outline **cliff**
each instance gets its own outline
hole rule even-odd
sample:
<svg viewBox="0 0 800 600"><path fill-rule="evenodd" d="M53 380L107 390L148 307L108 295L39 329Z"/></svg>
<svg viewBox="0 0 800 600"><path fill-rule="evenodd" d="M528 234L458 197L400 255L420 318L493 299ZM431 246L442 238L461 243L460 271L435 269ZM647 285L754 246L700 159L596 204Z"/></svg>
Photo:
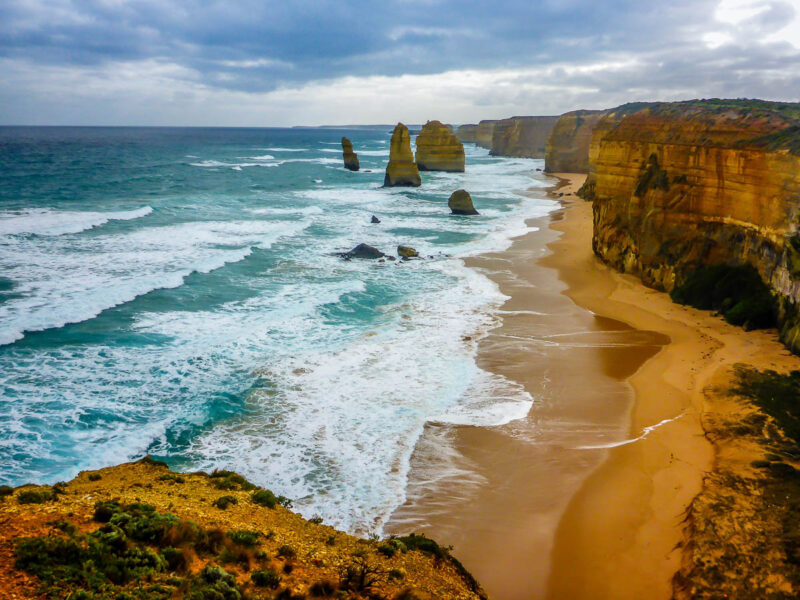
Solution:
<svg viewBox="0 0 800 600"><path fill-rule="evenodd" d="M353 146L351 141L347 137L342 137L341 144L342 142L344 167L349 170L354 171L358 171L360 168L359 162L357 154L353 150Z"/></svg>
<svg viewBox="0 0 800 600"><path fill-rule="evenodd" d="M399 122L394 129L390 144L390 156L385 175L384 186L388 187L399 186L406 186L417 187L421 185L421 178L410 147L410 135L406 126Z"/></svg>
<svg viewBox="0 0 800 600"><path fill-rule="evenodd" d="M463 145L447 126L435 120L426 122L416 140L416 150L415 159L419 170L427 171L465 172L465 158Z"/></svg>
<svg viewBox="0 0 800 600"><path fill-rule="evenodd" d="M559 117L555 116L522 116L501 120L496 123L494 128L490 153L494 156L504 156L534 158L545 158L546 144L552 130Z"/></svg>
<svg viewBox="0 0 800 600"><path fill-rule="evenodd" d="M646 285L668 291L683 284L698 268L717 265L750 265L776 298L781 337L791 350L800 352L800 319L796 305L800 302L800 236L797 223L800 216L800 105L746 100L729 101L713 100L626 106L611 111L596 125L592 145L592 169L582 193L593 202L594 218L593 249L600 258L620 271L638 274Z"/></svg>
<svg viewBox="0 0 800 600"><path fill-rule="evenodd" d="M290 501L257 487L235 473L220 470L213 473L176 473L147 457L141 461L80 474L70 482L47 486L0 487L0 585L7 598L136 598L144 600L171 598L302 598L311 597L456 599L477 600L486 594L449 551L426 537L413 535L380 541L360 539L338 531L314 519L307 520L290 510Z"/></svg>
<svg viewBox="0 0 800 600"><path fill-rule="evenodd" d="M604 111L578 110L563 114L558 119L553 127L546 144L545 161L545 171L549 172L578 173L587 173L589 169L589 149L593 128L604 115Z"/></svg>
<svg viewBox="0 0 800 600"><path fill-rule="evenodd" d="M462 142L467 143L477 143L477 132L478 124L466 124L458 127L456 131L456 135L458 139Z"/></svg>
<svg viewBox="0 0 800 600"><path fill-rule="evenodd" d="M491 148L492 144L494 129L497 122L496 120L483 120L479 122L476 131L476 138L475 143L479 146L489 149Z"/></svg>

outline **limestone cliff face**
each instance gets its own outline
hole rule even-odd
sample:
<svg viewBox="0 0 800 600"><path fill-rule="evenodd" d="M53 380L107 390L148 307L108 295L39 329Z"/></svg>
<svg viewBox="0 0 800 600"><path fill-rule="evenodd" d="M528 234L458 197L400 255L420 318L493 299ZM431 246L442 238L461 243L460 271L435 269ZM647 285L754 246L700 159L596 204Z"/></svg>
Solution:
<svg viewBox="0 0 800 600"><path fill-rule="evenodd" d="M560 116L553 127L546 144L545 165L545 171L559 173L587 173L589 168L589 148L593 128L604 115L604 111L579 110L566 113Z"/></svg>
<svg viewBox="0 0 800 600"><path fill-rule="evenodd" d="M797 221L800 214L800 104L780 104L743 100L657 104L612 111L597 124L592 142L592 170L583 195L593 201L594 215L593 249L601 259L623 272L638 274L646 285L669 291L691 270L701 265L726 264L752 264L781 301L782 338L793 351L800 351L800 318L796 307L800 300L800 238Z"/></svg>
<svg viewBox="0 0 800 600"><path fill-rule="evenodd" d="M559 116L522 116L501 120L496 123L494 128L490 153L494 156L505 156L535 158L545 158L546 142Z"/></svg>
<svg viewBox="0 0 800 600"><path fill-rule="evenodd" d="M476 145L489 149L491 149L494 130L497 120L483 120L479 122L476 131Z"/></svg>
<svg viewBox="0 0 800 600"><path fill-rule="evenodd" d="M345 168L352 171L358 171L360 168L359 162L357 154L353 150L353 146L351 141L347 137L342 137L343 159Z"/></svg>
<svg viewBox="0 0 800 600"><path fill-rule="evenodd" d="M388 187L399 186L407 186L416 187L421 185L421 178L410 147L410 135L407 127L403 123L398 123L393 132L390 145L390 158L386 170L384 186Z"/></svg>
<svg viewBox="0 0 800 600"><path fill-rule="evenodd" d="M468 143L477 143L477 132L478 124L466 124L458 127L456 131L456 135L461 142Z"/></svg>
<svg viewBox="0 0 800 600"><path fill-rule="evenodd" d="M415 157L418 169L422 171L432 171L465 172L465 158L463 145L447 126L435 120L426 122L416 140L416 152Z"/></svg>

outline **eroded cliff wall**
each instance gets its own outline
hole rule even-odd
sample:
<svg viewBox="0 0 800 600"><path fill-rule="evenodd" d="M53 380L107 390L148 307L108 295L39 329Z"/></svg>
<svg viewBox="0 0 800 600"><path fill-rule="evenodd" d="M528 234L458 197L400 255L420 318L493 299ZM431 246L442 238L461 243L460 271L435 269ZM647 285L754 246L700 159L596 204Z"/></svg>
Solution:
<svg viewBox="0 0 800 600"><path fill-rule="evenodd" d="M455 132L456 136L461 142L466 143L476 143L477 139L477 132L478 124L465 124L458 127Z"/></svg>
<svg viewBox="0 0 800 600"><path fill-rule="evenodd" d="M479 146L489 149L491 149L494 130L495 126L498 121L494 120L483 120L479 122L476 131L476 138L475 143Z"/></svg>
<svg viewBox="0 0 800 600"><path fill-rule="evenodd" d="M593 250L603 261L624 272L638 274L646 285L669 291L693 269L711 264L752 265L779 299L782 340L796 352L800 349L800 323L796 306L800 301L800 236L797 229L800 212L800 104L783 104L754 101L714 101L655 104L609 111L595 127L592 143L592 170L582 193L593 201L594 217Z"/></svg>
<svg viewBox="0 0 800 600"><path fill-rule="evenodd" d="M589 149L593 128L604 115L605 111L579 110L566 113L560 116L554 125L546 144L545 163L545 171L559 173L586 173L589 169Z"/></svg>
<svg viewBox="0 0 800 600"><path fill-rule="evenodd" d="M535 158L544 158L548 138L555 124L558 120L559 116L523 116L500 120L495 125L493 133L490 154L496 156L505 156Z"/></svg>

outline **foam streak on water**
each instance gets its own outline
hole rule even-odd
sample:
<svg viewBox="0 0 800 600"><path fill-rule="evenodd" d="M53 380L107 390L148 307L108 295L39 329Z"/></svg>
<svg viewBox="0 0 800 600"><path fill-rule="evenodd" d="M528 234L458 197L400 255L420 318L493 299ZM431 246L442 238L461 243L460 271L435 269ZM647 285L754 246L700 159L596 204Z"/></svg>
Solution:
<svg viewBox="0 0 800 600"><path fill-rule="evenodd" d="M152 453L180 468L232 468L290 498L302 512L353 532L377 531L404 497L411 454L426 422L495 426L525 416L533 399L518 385L476 367L476 341L496 324L504 297L489 279L463 265L462 257L507 248L512 238L529 230L524 220L551 211L553 204L515 193L546 182L535 172L541 161L489 158L484 150L468 147L465 174L424 173L421 189L380 189L389 130L346 131L361 156L362 172L345 171L332 148L343 132L319 130L26 130L26 137L0 128L15 153L6 161L0 208L0 445L0 482L58 481L79 471ZM365 242L391 253L398 244L412 245L427 259L403 263L343 260L334 254ZM482 215L477 218L449 216L446 204L450 192L462 186L470 191ZM382 224L369 224L373 213Z"/></svg>

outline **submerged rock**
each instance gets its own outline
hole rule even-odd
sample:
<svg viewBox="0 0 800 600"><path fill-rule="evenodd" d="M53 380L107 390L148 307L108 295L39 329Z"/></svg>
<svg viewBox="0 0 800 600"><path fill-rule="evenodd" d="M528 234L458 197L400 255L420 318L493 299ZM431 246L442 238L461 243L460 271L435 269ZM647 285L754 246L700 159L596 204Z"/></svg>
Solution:
<svg viewBox="0 0 800 600"><path fill-rule="evenodd" d="M355 171L359 171L360 167L357 154L353 150L353 146L351 141L347 137L342 137L341 144L342 142L344 166L347 170Z"/></svg>
<svg viewBox="0 0 800 600"><path fill-rule="evenodd" d="M378 224L382 222L374 215L372 215L371 219L371 223L374 224Z"/></svg>
<svg viewBox="0 0 800 600"><path fill-rule="evenodd" d="M399 122L393 132L390 147L390 158L386 170L384 185L386 187L404 186L411 187L417 187L421 185L421 178L411 150L409 133L407 127Z"/></svg>
<svg viewBox="0 0 800 600"><path fill-rule="evenodd" d="M447 202L452 214L463 215L478 215L479 213L474 207L470 194L465 190L461 189L453 192Z"/></svg>
<svg viewBox="0 0 800 600"><path fill-rule="evenodd" d="M348 252L340 253L339 256L348 260L356 258L357 259L378 259L388 256L376 248L365 243L361 243Z"/></svg>
<svg viewBox="0 0 800 600"><path fill-rule="evenodd" d="M425 171L465 172L465 158L463 145L447 126L436 120L426 122L417 138L416 143L416 153L415 157L418 169Z"/></svg>
<svg viewBox="0 0 800 600"><path fill-rule="evenodd" d="M413 248L408 246L398 245L397 250L397 254L402 258L415 258L419 257L419 253Z"/></svg>

